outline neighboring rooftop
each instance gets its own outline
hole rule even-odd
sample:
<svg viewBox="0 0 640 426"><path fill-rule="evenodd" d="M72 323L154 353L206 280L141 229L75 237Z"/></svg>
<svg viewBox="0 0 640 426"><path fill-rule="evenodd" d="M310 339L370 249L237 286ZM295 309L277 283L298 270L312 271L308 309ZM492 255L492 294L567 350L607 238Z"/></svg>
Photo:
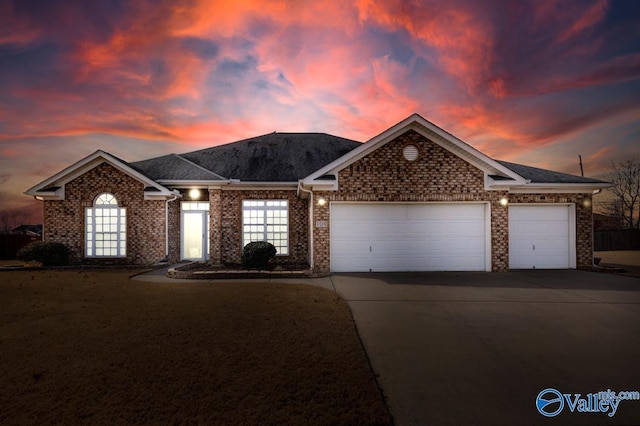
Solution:
<svg viewBox="0 0 640 426"><path fill-rule="evenodd" d="M524 178L531 181L533 183L579 183L607 183L600 180L572 175L523 165L504 161L496 160L499 163L513 171Z"/></svg>
<svg viewBox="0 0 640 426"><path fill-rule="evenodd" d="M294 182L307 176L357 147L361 143L355 141L323 133L274 133L269 134L179 155L173 154L129 164L154 180L203 180L238 179L243 181L266 182Z"/></svg>

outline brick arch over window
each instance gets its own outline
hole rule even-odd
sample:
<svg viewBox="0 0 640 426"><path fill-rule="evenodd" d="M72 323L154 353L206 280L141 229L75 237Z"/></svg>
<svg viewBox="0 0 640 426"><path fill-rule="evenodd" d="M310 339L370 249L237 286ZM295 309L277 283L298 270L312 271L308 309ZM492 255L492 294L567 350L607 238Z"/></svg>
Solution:
<svg viewBox="0 0 640 426"><path fill-rule="evenodd" d="M114 194L106 192L98 195L94 200L93 206L85 209L85 257L126 257L126 209L119 206L118 201Z"/></svg>

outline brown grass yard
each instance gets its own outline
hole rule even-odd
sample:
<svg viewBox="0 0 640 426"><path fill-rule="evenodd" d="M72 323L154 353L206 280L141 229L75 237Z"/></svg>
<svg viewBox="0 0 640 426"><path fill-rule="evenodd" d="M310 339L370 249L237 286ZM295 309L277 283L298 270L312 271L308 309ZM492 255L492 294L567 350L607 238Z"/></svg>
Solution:
<svg viewBox="0 0 640 426"><path fill-rule="evenodd" d="M390 420L359 342L348 307L335 293L307 286L260 283L207 283L203 282L162 284L128 280L132 271L48 271L0 271L0 424L226 424L391 424Z"/></svg>

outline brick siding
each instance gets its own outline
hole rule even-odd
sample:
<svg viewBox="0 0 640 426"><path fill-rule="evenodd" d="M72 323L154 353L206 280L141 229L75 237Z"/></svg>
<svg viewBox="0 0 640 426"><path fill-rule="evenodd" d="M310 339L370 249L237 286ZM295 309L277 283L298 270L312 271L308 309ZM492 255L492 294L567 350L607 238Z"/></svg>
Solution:
<svg viewBox="0 0 640 426"><path fill-rule="evenodd" d="M583 202L590 197L580 194L515 196L504 191L485 191L484 186L484 175L482 171L411 129L365 157L353 163L338 173L339 191L315 192L316 201L321 196L330 201L323 206L315 204L313 221L326 221L328 228L314 228L314 270L319 273L330 272L330 202L335 201L383 202L438 202L483 201L490 203L491 217L491 267L493 271L508 271L508 208L500 205L500 199L506 195L511 202L545 202L549 203L568 202L576 203L578 267L591 263L591 204ZM420 154L415 161L408 161L402 156L403 148L410 144L417 146Z"/></svg>
<svg viewBox="0 0 640 426"><path fill-rule="evenodd" d="M84 174L67 183L65 187L65 200L60 201L44 200L44 240L61 242L71 249L73 261L88 264L96 263L103 264L152 264L165 256L165 201L144 201L144 184L106 163L102 163ZM94 200L100 193L112 193L116 198L120 207L126 208L127 216L127 258L88 258L84 256L85 243L84 239L85 219L85 208L93 206Z"/></svg>
<svg viewBox="0 0 640 426"><path fill-rule="evenodd" d="M275 263L306 263L309 259L308 244L309 246L308 201L298 198L295 190L287 191L282 190L278 191L260 190L243 191L237 190L215 190L210 192L210 211L212 212L211 229L216 231L212 232L210 237L211 257L212 261L224 263L240 263L242 251L242 200L288 200L289 210L289 256L276 256ZM219 236L216 224L215 221L219 222Z"/></svg>
<svg viewBox="0 0 640 426"><path fill-rule="evenodd" d="M330 202L335 201L390 202L489 202L491 213L491 267L493 271L508 271L508 208L500 205L499 200L507 195L510 205L521 203L573 203L576 207L576 251L578 268L591 266L592 260L591 194L509 194L505 191L484 191L484 172L414 131L410 130L340 171L338 175L339 191L314 192L315 200L323 196L328 202L323 206L313 205L314 271L322 274L330 271ZM144 201L144 184L106 163L102 163L65 185L65 201L44 201L44 240L62 242L72 250L73 261L86 263L150 264L165 257L165 201ZM306 263L309 259L309 200L298 198L295 190L230 190L212 189L206 192L210 206L210 259L212 263L240 263L242 248L242 200L286 199L289 203L289 255L275 258L278 263ZM120 207L127 208L127 258L84 258L84 239L85 207L91 207L96 196L104 192L115 194ZM186 192L182 198L169 203L169 261L174 262L180 260L180 202L188 200ZM410 143L418 147L419 155L416 160L411 162L404 159L402 149ZM316 221L326 221L327 227L315 228Z"/></svg>

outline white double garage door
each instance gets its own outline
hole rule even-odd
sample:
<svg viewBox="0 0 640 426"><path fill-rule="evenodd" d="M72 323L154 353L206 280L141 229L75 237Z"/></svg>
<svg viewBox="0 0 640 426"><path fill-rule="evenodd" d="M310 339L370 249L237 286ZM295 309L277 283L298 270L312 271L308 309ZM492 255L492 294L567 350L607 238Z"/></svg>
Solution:
<svg viewBox="0 0 640 426"><path fill-rule="evenodd" d="M417 204L375 203L331 203L331 271L338 272L429 271L491 271L491 243L490 208L488 203L439 203ZM574 212L571 205L509 205L509 269L555 269L575 267L575 250L571 246L575 247L575 233L570 230L575 228Z"/></svg>

